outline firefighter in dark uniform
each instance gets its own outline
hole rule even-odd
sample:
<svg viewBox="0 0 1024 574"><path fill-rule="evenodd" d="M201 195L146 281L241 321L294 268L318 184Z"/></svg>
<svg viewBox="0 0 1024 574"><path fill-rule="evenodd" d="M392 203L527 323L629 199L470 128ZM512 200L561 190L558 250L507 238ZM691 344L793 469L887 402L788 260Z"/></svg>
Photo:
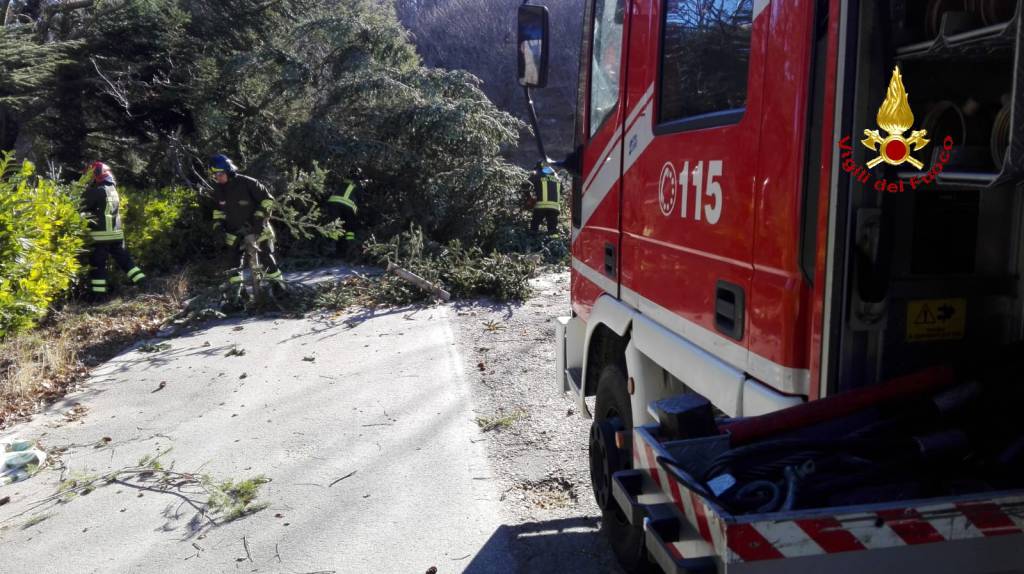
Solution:
<svg viewBox="0 0 1024 574"><path fill-rule="evenodd" d="M284 288L284 278L274 256L274 233L269 222L270 212L274 205L274 199L265 186L255 179L238 173L235 164L225 155L217 155L211 158L209 168L216 183L213 194L215 204L212 215L214 228L224 232L226 245L238 251L243 249L247 240L254 240L261 254L261 260L266 270L266 278L271 284L275 292L282 292ZM230 285L239 287L233 294L241 294L243 278L240 274L229 279Z"/></svg>
<svg viewBox="0 0 1024 574"><path fill-rule="evenodd" d="M358 224L358 203L359 195L362 190L361 169L355 168L349 173L349 177L342 181L338 191L329 196L327 202L327 214L331 221L341 220L343 224L343 232L336 246L336 255L341 256L351 255L358 246L356 235Z"/></svg>
<svg viewBox="0 0 1024 574"><path fill-rule="evenodd" d="M533 211L531 226L531 233L537 234L542 221L546 223L548 237L557 236L558 232L558 223L561 207L561 183L554 171L551 167L539 162L529 178L529 183L532 194L529 203Z"/></svg>
<svg viewBox="0 0 1024 574"><path fill-rule="evenodd" d="M116 187L116 181L108 165L97 160L88 167L87 173L91 175L93 180L84 193L84 215L89 221L89 232L90 296L95 300L104 298L110 288L107 269L108 257L112 257L133 284L137 284L145 278L144 273L133 261L125 246L124 233L121 222L120 200Z"/></svg>

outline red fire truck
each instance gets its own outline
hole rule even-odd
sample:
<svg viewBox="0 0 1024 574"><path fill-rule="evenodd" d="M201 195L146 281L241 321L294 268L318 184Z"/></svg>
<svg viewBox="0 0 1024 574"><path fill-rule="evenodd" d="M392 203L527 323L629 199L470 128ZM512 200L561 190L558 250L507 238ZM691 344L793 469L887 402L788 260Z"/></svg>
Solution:
<svg viewBox="0 0 1024 574"><path fill-rule="evenodd" d="M572 173L571 317L558 318L556 388L574 393L581 412L592 417L590 456L592 483L609 539L622 564L631 572L656 565L667 572L1024 572L1024 426L1019 415L1024 307L1020 270L1024 257L1024 59L1019 2L994 0L585 0L575 152L560 164ZM530 92L547 81L547 10L524 2L519 13L519 74L537 130Z"/></svg>

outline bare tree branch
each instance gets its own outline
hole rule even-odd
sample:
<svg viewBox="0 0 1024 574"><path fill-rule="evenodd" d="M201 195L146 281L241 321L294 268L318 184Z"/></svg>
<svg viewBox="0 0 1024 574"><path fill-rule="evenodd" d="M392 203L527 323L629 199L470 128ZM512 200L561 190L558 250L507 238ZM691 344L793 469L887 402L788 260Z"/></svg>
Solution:
<svg viewBox="0 0 1024 574"><path fill-rule="evenodd" d="M63 2L46 6L44 10L47 16L53 16L58 14L91 7L95 4L95 0L75 0L77 1Z"/></svg>
<svg viewBox="0 0 1024 574"><path fill-rule="evenodd" d="M95 58L90 58L90 62L93 64L96 71L100 78L106 83L107 87L104 92L112 97L117 103L123 107L127 116L132 117L130 109L130 103L126 94L123 88L112 81L102 72Z"/></svg>

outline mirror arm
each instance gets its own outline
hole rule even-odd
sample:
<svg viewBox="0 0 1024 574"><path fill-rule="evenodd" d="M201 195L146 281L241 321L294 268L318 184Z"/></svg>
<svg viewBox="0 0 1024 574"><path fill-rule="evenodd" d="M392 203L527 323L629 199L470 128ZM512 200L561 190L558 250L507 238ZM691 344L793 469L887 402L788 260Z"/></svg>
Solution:
<svg viewBox="0 0 1024 574"><path fill-rule="evenodd" d="M529 87L524 87L524 93L526 100L527 106L532 127L534 131L535 138L540 156L545 163L551 163L551 161L548 157L545 150L540 130L534 103L532 97L531 91Z"/></svg>
<svg viewBox="0 0 1024 574"><path fill-rule="evenodd" d="M552 165L566 170L575 175L580 176L582 175L581 164L582 146L578 146L567 156L563 160L554 162Z"/></svg>

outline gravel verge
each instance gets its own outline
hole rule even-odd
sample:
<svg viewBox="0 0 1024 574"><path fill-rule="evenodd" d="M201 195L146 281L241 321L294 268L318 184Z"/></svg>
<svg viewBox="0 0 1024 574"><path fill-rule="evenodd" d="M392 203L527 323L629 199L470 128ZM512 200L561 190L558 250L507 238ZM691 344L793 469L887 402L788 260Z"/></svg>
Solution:
<svg viewBox="0 0 1024 574"><path fill-rule="evenodd" d="M621 572L604 537L600 533L600 512L591 493L587 452L590 421L581 417L569 396L557 392L554 381L555 348L554 343L555 318L569 311L569 272L545 273L530 281L535 295L525 303L512 305L480 301L469 304L457 304L456 335L470 378L478 425L485 430L488 456L501 489L506 522L505 531L492 536L492 543L508 546L516 560L514 572L556 572L560 573Z"/></svg>

